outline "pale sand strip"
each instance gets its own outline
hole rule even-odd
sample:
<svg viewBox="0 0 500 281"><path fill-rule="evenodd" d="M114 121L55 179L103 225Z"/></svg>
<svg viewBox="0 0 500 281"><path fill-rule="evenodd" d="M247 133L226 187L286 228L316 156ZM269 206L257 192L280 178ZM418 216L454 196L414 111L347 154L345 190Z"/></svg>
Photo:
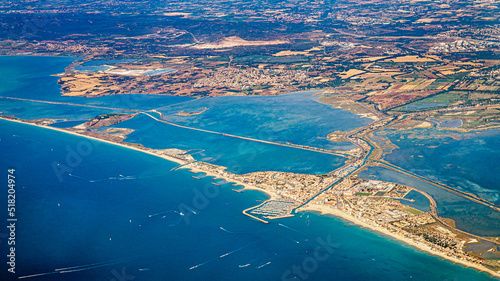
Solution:
<svg viewBox="0 0 500 281"><path fill-rule="evenodd" d="M0 116L0 120L1 119L8 121L15 122L19 123L33 126L56 131L90 139L97 141L119 146L137 151L142 152L161 158L165 159L169 161L177 163L181 165L188 163L180 159L164 155L159 155L145 149L140 148L127 145L123 143L119 143L106 140L86 135L81 134L71 131L53 127L25 122L17 120L5 118Z"/></svg>
<svg viewBox="0 0 500 281"><path fill-rule="evenodd" d="M443 253L432 250L407 238L394 234L380 227L376 227L366 223L353 216L326 206L308 204L298 209L297 211L318 211L322 214L329 214L340 217L359 225L382 233L404 242L417 248L448 260L482 271L486 272L496 277L500 277L500 272L496 272L483 266L444 255ZM181 165L188 163L179 159L163 155L159 155L149 151L135 147L133 147L119 143L101 139L58 128L24 122L22 121L0 117L0 119L52 130L70 134L106 143L145 153L177 163ZM262 192L270 196L269 201L278 198L276 194L267 190L261 189L236 180L231 179L217 174L192 167L188 167L191 165L187 165L180 168L183 169L190 169L191 172L196 173L202 172L207 174L207 176L218 178L244 186L244 189L257 190Z"/></svg>
<svg viewBox="0 0 500 281"><path fill-rule="evenodd" d="M179 169L189 169L191 172L196 173L202 172L206 174L211 177L219 178L242 186L248 190L256 190L264 193L270 197L268 200L273 200L279 197L273 192L256 187L243 182L226 177L207 171L192 167L189 163L183 160L165 155L159 155L153 152L149 151L145 147L144 149L127 145L123 143L114 142L90 136L81 134L75 132L53 127L42 125L35 124L12 119L5 118L0 116L0 119L4 120L33 126L57 131L61 132L102 142L123 147L129 149L149 154L157 157L162 158L180 165L186 165Z"/></svg>
<svg viewBox="0 0 500 281"><path fill-rule="evenodd" d="M244 187L244 190L256 190L261 192L264 193L270 197L268 200L274 200L278 198L277 194L271 191L265 190L242 182L231 178L222 176L209 171L207 171L197 168L191 166L193 165L189 164L178 169L188 169L192 172L195 173L199 173L201 172L206 174L207 176L226 180L227 182L231 182Z"/></svg>
<svg viewBox="0 0 500 281"><path fill-rule="evenodd" d="M406 237L400 236L385 229L381 227L377 227L369 224L353 216L339 210L330 207L325 205L312 204L308 204L298 209L297 208L297 212L302 211L309 211L320 212L321 216L327 214L339 217L352 222L357 225L379 232L383 234L394 238L414 247L418 248L420 250L425 251L433 255L446 259L455 263L461 264L481 271L486 272L496 277L500 277L500 271L496 272L481 265L466 261L453 257L447 256L441 252L430 249L426 245L418 243Z"/></svg>

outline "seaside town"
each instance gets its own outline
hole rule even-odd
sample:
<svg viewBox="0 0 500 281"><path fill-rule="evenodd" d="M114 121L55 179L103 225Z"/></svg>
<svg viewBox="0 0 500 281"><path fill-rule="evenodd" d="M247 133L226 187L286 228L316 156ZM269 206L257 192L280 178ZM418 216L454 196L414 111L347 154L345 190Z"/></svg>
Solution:
<svg viewBox="0 0 500 281"><path fill-rule="evenodd" d="M337 215L362 226L376 230L412 245L416 245L434 253L439 253L448 257L482 266L496 266L493 262L485 260L467 250L467 245L477 243L484 238L486 242L492 239L463 232L453 227L449 221L445 222L435 212L436 204L432 197L422 191L404 185L376 180L359 179L356 175L345 176L349 173L331 173L336 175L315 175L267 171L244 174L234 174L226 171L226 167L197 161L185 151L177 149L151 150L146 150L159 156L165 156L178 162L179 166L173 169L190 169L197 175L192 178L200 179L199 173L204 173L210 177L223 179L230 184L231 189L236 192L244 192L245 189L237 189L237 185L252 189L261 190L269 194L270 199L243 212L244 214L262 222L267 223L271 220L287 217L295 214L296 210L312 210L327 214ZM420 210L410 206L418 199L429 204ZM488 252L498 251L494 245ZM415 194L420 194L421 198L413 199ZM409 194L413 194L412 199L406 198ZM220 186L220 182L214 185ZM498 242L495 238L493 242Z"/></svg>
<svg viewBox="0 0 500 281"><path fill-rule="evenodd" d="M169 171L173 174L182 169L191 170L193 179L210 178L211 187L225 188L236 194L258 189L270 197L242 211L245 219L271 224L310 211L343 218L347 228L361 227L439 257L500 277L500 237L481 236L438 211L449 207L434 194L409 185L360 176L368 168L382 168L428 185L432 188L493 212L499 212L497 186L487 188L471 180L469 189L433 175L420 176L420 170L397 166L386 157L399 148L398 143L386 137L389 133L423 129L443 134L438 138L460 140L458 133L477 134L500 127L500 0L374 1L351 0L327 1L163 1L127 1L127 5L120 5L120 1L68 1L63 5L55 1L19 0L0 3L0 56L17 58L22 56L71 57L74 61L49 76L58 87L57 98L47 100L37 95L17 96L6 92L0 96L0 101L15 105L3 107L1 119L32 124L45 128L82 136L144 152L179 164ZM211 106L169 110L170 104L163 106L164 111L138 106L143 100L127 104L124 108L95 101L127 95L182 98L195 100L234 96L245 97L282 95L304 90L316 92L309 98L321 104L320 110L341 109L366 119L365 124L313 137L332 143L344 142L351 146L345 151L294 143L282 137L279 141L229 133L202 118L213 113ZM243 174L233 173L216 161L214 155L199 157L192 151L170 147L154 149L140 143L126 140L135 130L120 124L137 117L149 117L148 121L235 139L342 157L343 165L323 174L308 174L274 171L257 171ZM17 117L19 112L36 105L83 107L102 110L88 118L46 117ZM486 225L498 216L494 215L481 221L483 213L478 212L476 220ZM58 123L82 121L77 126L58 128ZM423 139L435 137L430 135L417 135L412 131L412 138ZM423 152L408 156L411 160L424 158ZM493 164L484 171L489 173L497 167ZM484 149L498 149L495 143ZM193 123L179 121L199 118ZM172 212L176 216L183 216L182 211ZM269 102L269 112L276 105Z"/></svg>
<svg viewBox="0 0 500 281"><path fill-rule="evenodd" d="M343 179L334 176L301 174L278 172L257 172L241 175L231 173L226 171L224 167L201 162L194 162L182 167L189 169L194 168L195 171L206 172L208 176L219 178L253 188L259 189L270 194L270 200L244 211L246 215L265 223L271 220L290 216L295 209L318 211L322 213L336 215L389 235L401 240L418 245L431 251L440 253L448 257L480 265L494 265L467 251L467 244L478 242L476 235L468 236L447 224L443 224L436 220L437 214L430 211L425 211L409 206L417 199L406 199L408 194L423 194L419 200L427 200L431 197L423 192L407 186L383 181L358 179L357 176L350 176ZM432 204L436 204L432 201L423 209L430 209ZM494 245L489 251L498 251Z"/></svg>

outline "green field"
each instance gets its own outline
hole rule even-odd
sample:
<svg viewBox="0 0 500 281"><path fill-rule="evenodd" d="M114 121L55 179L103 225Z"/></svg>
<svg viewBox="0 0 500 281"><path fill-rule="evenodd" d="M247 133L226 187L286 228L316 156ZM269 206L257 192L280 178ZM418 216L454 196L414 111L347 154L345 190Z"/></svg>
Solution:
<svg viewBox="0 0 500 281"><path fill-rule="evenodd" d="M412 214L417 215L423 213L422 211L412 208L408 208L403 210L405 211Z"/></svg>
<svg viewBox="0 0 500 281"><path fill-rule="evenodd" d="M355 192L355 195L362 196L369 196L372 194L370 193L357 192L356 194Z"/></svg>

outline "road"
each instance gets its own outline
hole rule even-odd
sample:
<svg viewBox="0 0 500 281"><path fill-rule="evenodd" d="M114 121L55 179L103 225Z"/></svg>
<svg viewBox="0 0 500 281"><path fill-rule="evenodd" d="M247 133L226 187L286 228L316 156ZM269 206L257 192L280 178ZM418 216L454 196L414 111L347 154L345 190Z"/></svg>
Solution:
<svg viewBox="0 0 500 281"><path fill-rule="evenodd" d="M386 162L374 160L368 160L373 162L384 166L390 169L412 177L440 188L449 192L451 192L462 197L483 205L490 207L496 211L500 211L499 207L493 203L481 198L477 197L476 195L461 191L455 188L453 188L435 181L403 169L395 165Z"/></svg>
<svg viewBox="0 0 500 281"><path fill-rule="evenodd" d="M429 200L430 204L431 211L429 213L435 220L453 230L461 234L478 239L487 241L492 243L499 246L499 242L493 239L491 239L480 236L458 229L454 226L451 225L444 220L438 215L437 210L437 204L433 197L426 193L414 188L410 188L413 190L423 195Z"/></svg>
<svg viewBox="0 0 500 281"><path fill-rule="evenodd" d="M346 158L352 158L351 155L334 152L329 150L297 145L280 143L271 141L262 140L234 135L215 131L198 128L179 124L163 119L159 119L150 114L146 112L138 112L147 116L158 122L164 123L170 125L181 128L203 132L213 134L234 138L255 142L263 143L273 145L298 149L320 153L343 157Z"/></svg>

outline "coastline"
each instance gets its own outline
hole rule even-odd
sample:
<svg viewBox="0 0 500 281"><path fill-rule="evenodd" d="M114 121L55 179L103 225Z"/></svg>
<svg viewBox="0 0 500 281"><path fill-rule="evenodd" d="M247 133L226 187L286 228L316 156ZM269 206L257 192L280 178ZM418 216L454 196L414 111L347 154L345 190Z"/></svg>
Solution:
<svg viewBox="0 0 500 281"><path fill-rule="evenodd" d="M318 212L322 215L332 215L346 220L358 225L394 238L418 249L447 260L487 273L497 278L500 278L500 273L487 268L481 265L448 256L440 252L432 250L425 245L416 242L408 238L397 235L381 227L377 227L369 224L355 217L348 214L324 205L310 204L310 203L295 210L298 212L305 212L307 211ZM159 155L150 151L120 143L106 140L86 135L81 134L63 129L42 125L35 124L13 119L11 119L0 116L0 120L14 122L52 130L102 142L145 153L182 165L179 169L187 169L193 173L205 173L208 177L219 178L243 186L243 190L256 190L265 194L269 197L265 202L278 198L277 194L273 192L252 186L237 180L197 168L191 166L192 163L189 163L176 158L165 155ZM242 211L243 214L263 222L269 223L246 213L247 210L255 208L259 206L255 206Z"/></svg>
<svg viewBox="0 0 500 281"><path fill-rule="evenodd" d="M59 128L42 125L35 124L18 120L6 118L0 116L1 120L9 121L19 123L33 126L41 128L53 130L89 139L102 142L109 144L114 145L133 150L149 154L169 161L174 162L180 165L186 164L188 163L176 158L163 155L159 155L149 151L121 143L115 142L110 141L94 137L77 133L72 131L66 130Z"/></svg>
<svg viewBox="0 0 500 281"><path fill-rule="evenodd" d="M274 200L278 198L278 196L276 193L266 190L241 182L241 181L222 176L223 175L216 174L212 172L203 170L198 168L192 167L191 164L188 164L184 166L179 168L180 169L188 169L190 172L195 173L204 173L209 177L217 178L219 179L223 179L228 182L243 186L243 190L256 190L261 192L265 194L270 197L265 201Z"/></svg>
<svg viewBox="0 0 500 281"><path fill-rule="evenodd" d="M148 150L135 147L121 143L106 140L86 135L81 134L71 131L59 128L42 125L35 124L18 120L6 118L0 116L1 120L9 121L33 126L41 128L53 130L93 140L103 142L109 144L114 145L144 153L164 159L184 166L178 169L187 169L194 173L198 173L200 172L204 173L208 176L212 177L226 180L227 182L231 182L244 187L243 190L256 190L261 192L270 197L266 200L273 200L279 197L276 193L253 186L243 182L208 171L197 168L191 166L191 163L186 162L176 158L165 155L159 155Z"/></svg>
<svg viewBox="0 0 500 281"><path fill-rule="evenodd" d="M500 273L487 268L481 265L466 261L453 257L448 256L440 252L430 249L426 245L418 243L406 237L400 236L385 229L384 228L375 226L367 223L353 216L339 210L334 209L324 205L312 204L308 204L296 210L298 212L318 212L322 215L332 215L354 223L356 225L381 233L384 235L394 238L418 249L447 260L456 263L463 265L466 267L470 267L482 272L485 272L493 276L493 277L500 278Z"/></svg>

